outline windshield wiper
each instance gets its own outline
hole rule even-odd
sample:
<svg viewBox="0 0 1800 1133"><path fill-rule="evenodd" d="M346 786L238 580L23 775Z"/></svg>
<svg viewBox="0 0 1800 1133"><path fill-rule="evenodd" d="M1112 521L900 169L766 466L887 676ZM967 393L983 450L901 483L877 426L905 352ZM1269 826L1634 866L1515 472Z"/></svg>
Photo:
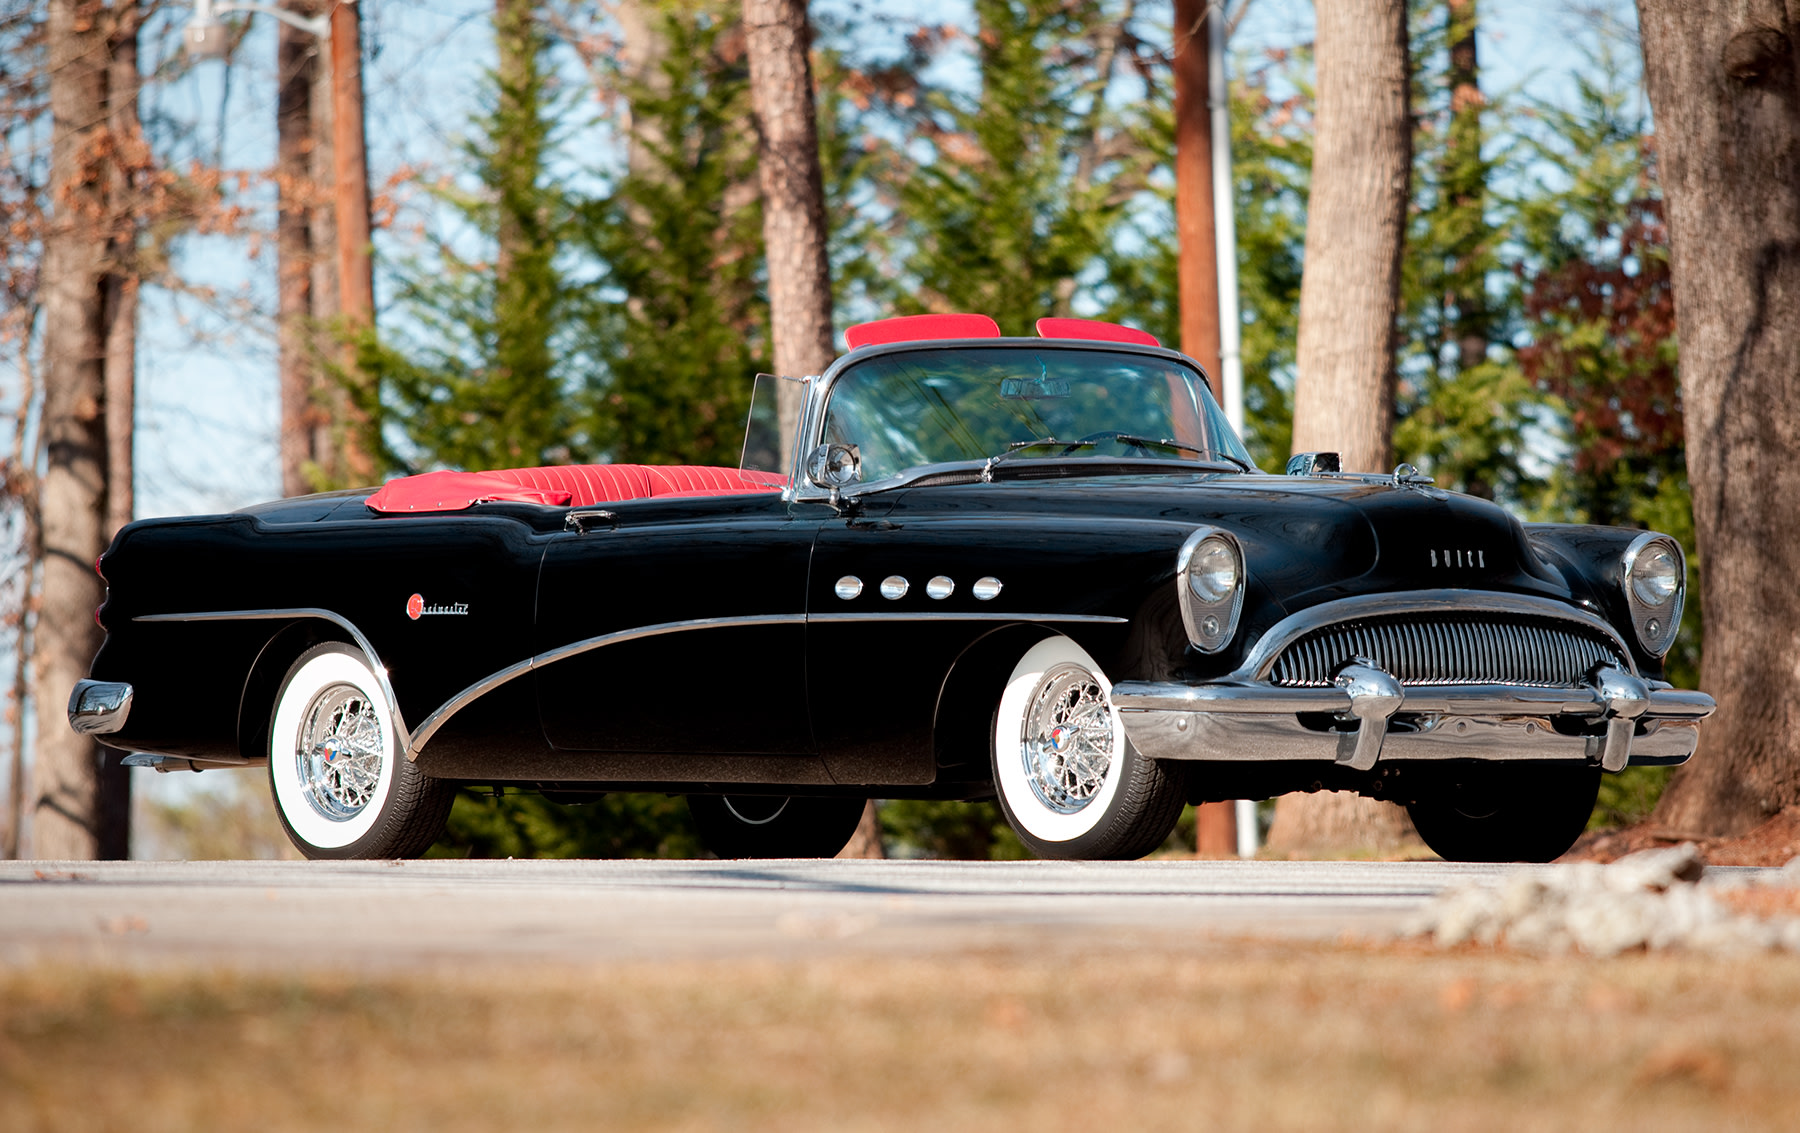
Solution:
<svg viewBox="0 0 1800 1133"><path fill-rule="evenodd" d="M1205 459L1223 459L1247 472L1256 471L1252 465L1229 453L1215 453L1203 448L1170 439L1151 439L1124 432L1118 432L1064 442L1049 438L1011 442L1004 451L989 458L983 468L981 478L984 483L991 483L994 466L1026 449L1062 445L1062 455L1079 448L1091 448L1103 443L1116 442L1139 448L1165 448L1192 453Z"/></svg>
<svg viewBox="0 0 1800 1133"><path fill-rule="evenodd" d="M1159 447L1192 453L1205 459L1219 459L1229 462L1246 472L1256 471L1251 464L1229 453L1223 452L1213 452L1204 448L1167 438L1154 439L1123 432L1119 432L1097 438L1084 438L1079 441L1068 443L1068 448L1093 446L1105 441L1112 441L1140 448Z"/></svg>
<svg viewBox="0 0 1800 1133"><path fill-rule="evenodd" d="M985 483L992 483L992 471L996 465L1019 452L1029 448L1050 446L1062 443L1053 438L1023 440L1009 443L1004 451L989 458L983 467L980 479Z"/></svg>

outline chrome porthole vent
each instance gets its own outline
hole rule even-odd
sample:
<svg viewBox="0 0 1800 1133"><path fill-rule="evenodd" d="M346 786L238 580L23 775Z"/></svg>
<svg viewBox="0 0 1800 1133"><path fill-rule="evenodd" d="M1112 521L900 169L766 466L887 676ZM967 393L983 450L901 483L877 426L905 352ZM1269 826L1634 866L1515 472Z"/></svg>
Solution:
<svg viewBox="0 0 1800 1133"><path fill-rule="evenodd" d="M334 684L318 693L304 715L296 751L297 770L306 800L319 815L333 821L347 821L361 814L373 798L380 783L384 748L383 722L365 695L350 684Z"/></svg>
<svg viewBox="0 0 1800 1133"><path fill-rule="evenodd" d="M859 597L863 590L863 584L861 579L853 575L846 575L835 582L834 593L838 598L848 601Z"/></svg>
<svg viewBox="0 0 1800 1133"><path fill-rule="evenodd" d="M971 588L972 595L979 601L990 601L999 596L1004 586L998 578L987 576L976 581Z"/></svg>
<svg viewBox="0 0 1800 1133"><path fill-rule="evenodd" d="M926 593L931 599L942 600L951 596L955 588L955 582L947 576L939 575L930 579L926 586Z"/></svg>
<svg viewBox="0 0 1800 1133"><path fill-rule="evenodd" d="M905 596L911 588L908 580L901 576L895 575L884 578L880 585L880 592L883 597L890 600L897 600Z"/></svg>
<svg viewBox="0 0 1800 1133"><path fill-rule="evenodd" d="M1047 674L1026 712L1020 751L1029 785L1039 802L1057 814L1073 814L1085 808L1101 792L1113 760L1116 723L1104 690L1092 674L1077 665L1063 665Z"/></svg>

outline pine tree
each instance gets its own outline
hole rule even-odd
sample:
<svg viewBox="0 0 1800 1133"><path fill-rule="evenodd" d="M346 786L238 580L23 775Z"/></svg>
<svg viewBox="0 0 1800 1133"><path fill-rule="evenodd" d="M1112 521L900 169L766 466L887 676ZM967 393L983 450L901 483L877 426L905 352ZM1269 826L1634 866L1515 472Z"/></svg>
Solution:
<svg viewBox="0 0 1800 1133"><path fill-rule="evenodd" d="M1690 550L1694 547L1668 235L1647 117L1638 102L1635 78L1612 45L1603 44L1590 60L1592 74L1578 77L1575 101L1568 108L1540 102L1532 108L1540 127L1528 140L1534 165L1546 172L1520 205L1518 232L1527 256L1523 314L1530 342L1517 352L1525 377L1560 404L1572 459L1552 476L1549 513L1567 521L1642 526L1673 534ZM1670 655L1671 678L1681 687L1695 687L1700 661L1700 602L1690 600L1676 647ZM1689 593L1698 593L1696 572Z"/></svg>
<svg viewBox="0 0 1800 1133"><path fill-rule="evenodd" d="M630 104L635 133L632 169L606 198L586 203L578 210L576 240L604 269L602 296L588 310L584 346L603 367L604 377L585 429L614 461L737 465L754 373L767 366L767 308L760 291L761 227L747 63L735 4L686 5L666 0L648 6L665 43L653 81L623 76L620 89Z"/></svg>
<svg viewBox="0 0 1800 1133"><path fill-rule="evenodd" d="M1401 358L1394 441L1397 458L1416 462L1444 486L1519 503L1537 490L1524 435L1538 417L1533 387L1521 373L1510 347L1519 325L1519 286L1501 263L1502 243L1513 222L1513 205L1492 188L1511 155L1496 138L1505 110L1482 92L1476 50L1477 0L1420 0L1412 5L1415 109L1413 192L1402 283Z"/></svg>
<svg viewBox="0 0 1800 1133"><path fill-rule="evenodd" d="M981 86L973 96L945 87L925 92L917 133L933 150L932 160L905 167L895 193L910 249L902 273L917 290L900 298L899 311L956 310L990 314L1006 334L1030 334L1036 318L1069 312L1078 281L1107 248L1135 183L1123 154L1112 144L1118 130L1104 96L1121 61L1119 16L1098 0L975 0L977 27L973 48Z"/></svg>
<svg viewBox="0 0 1800 1133"><path fill-rule="evenodd" d="M558 252L568 232L568 202L546 174L551 153L553 113L545 57L549 44L524 0L510 0L497 6L494 23L498 63L488 74L487 108L464 150L476 185L472 190L439 189L437 198L480 238L476 254L461 254L450 239L439 240L433 257L413 264L399 291L409 332L364 340L361 369L378 379L385 412L373 416L402 430L408 443L403 451L386 450L393 466L477 469L545 464L593 454L593 438L579 429L568 406L579 387L577 362L565 340L583 291L558 265ZM380 445L379 430L369 444Z"/></svg>

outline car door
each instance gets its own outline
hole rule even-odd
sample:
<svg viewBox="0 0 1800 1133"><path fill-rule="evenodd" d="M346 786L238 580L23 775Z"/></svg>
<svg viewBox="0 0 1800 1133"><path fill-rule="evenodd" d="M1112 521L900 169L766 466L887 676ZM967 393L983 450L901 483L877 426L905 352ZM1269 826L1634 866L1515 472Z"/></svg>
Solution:
<svg viewBox="0 0 1800 1133"><path fill-rule="evenodd" d="M806 704L804 604L808 562L819 519L796 513L775 494L615 502L579 529L552 536L543 561L535 620L539 667L534 675L545 736L556 750L643 755L646 759L618 764L617 775L642 781L757 780L756 759L719 771L718 761L695 760L702 756L809 756L815 751ZM806 776L816 759L769 767L767 782Z"/></svg>
<svg viewBox="0 0 1800 1133"><path fill-rule="evenodd" d="M827 767L838 783L914 785L934 783L937 772L932 728L945 676L968 647L1005 620L998 603L975 596L985 532L980 519L942 514L931 505L929 489L872 497L855 515L827 520L820 528L808 590L808 678L816 738Z"/></svg>

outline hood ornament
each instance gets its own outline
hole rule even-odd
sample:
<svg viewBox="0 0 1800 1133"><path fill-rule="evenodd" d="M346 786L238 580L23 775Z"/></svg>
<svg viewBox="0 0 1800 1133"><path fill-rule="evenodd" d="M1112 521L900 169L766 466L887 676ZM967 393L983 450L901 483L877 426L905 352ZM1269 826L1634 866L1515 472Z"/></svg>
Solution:
<svg viewBox="0 0 1800 1133"><path fill-rule="evenodd" d="M1440 500L1447 499L1449 493L1437 487L1433 478L1420 472L1416 466L1408 462L1403 462L1396 466L1392 475L1392 484L1396 488L1417 490L1431 499Z"/></svg>

